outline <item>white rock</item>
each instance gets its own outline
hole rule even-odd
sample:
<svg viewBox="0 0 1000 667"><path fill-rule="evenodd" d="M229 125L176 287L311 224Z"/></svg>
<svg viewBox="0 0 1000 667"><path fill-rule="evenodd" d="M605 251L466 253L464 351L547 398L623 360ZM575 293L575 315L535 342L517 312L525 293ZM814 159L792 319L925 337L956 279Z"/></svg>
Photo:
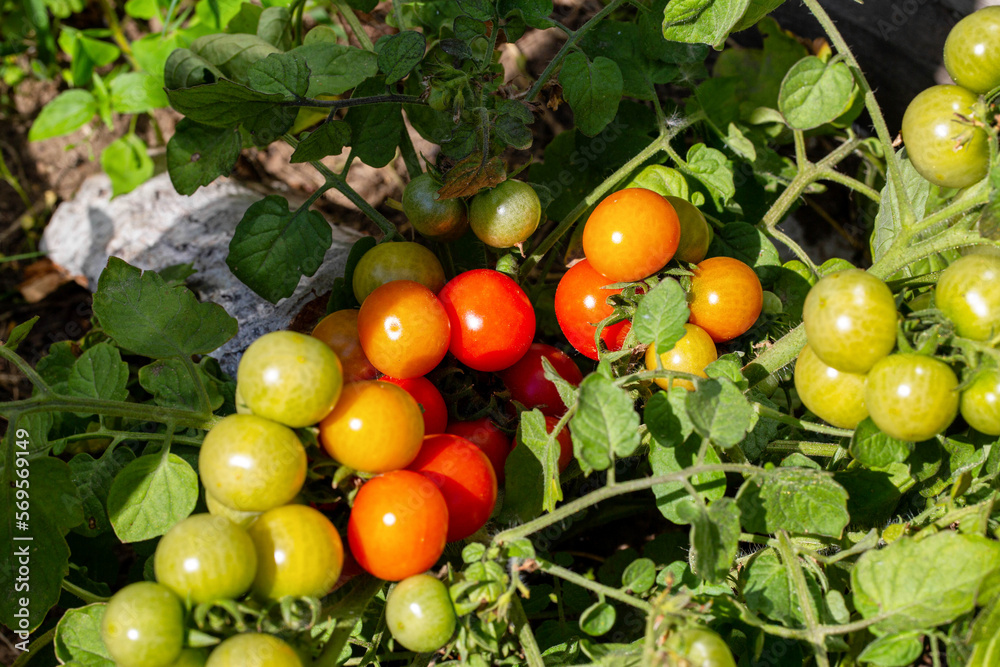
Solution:
<svg viewBox="0 0 1000 667"><path fill-rule="evenodd" d="M189 196L178 195L166 174L157 176L130 193L111 200L111 182L104 173L87 178L73 200L60 204L43 234L42 247L51 260L76 276L84 276L91 290L96 290L98 278L111 255L145 270L159 270L175 264L191 263L198 272L187 281L201 300L221 304L239 323L239 333L214 354L227 372L234 376L240 354L254 339L267 332L284 329L307 302L331 289L335 277L342 276L349 249L360 235L355 230L333 227L333 242L320 269L313 277L302 279L293 295L274 305L252 292L231 273L225 262L233 232L248 207L263 196L228 179L221 179Z"/></svg>

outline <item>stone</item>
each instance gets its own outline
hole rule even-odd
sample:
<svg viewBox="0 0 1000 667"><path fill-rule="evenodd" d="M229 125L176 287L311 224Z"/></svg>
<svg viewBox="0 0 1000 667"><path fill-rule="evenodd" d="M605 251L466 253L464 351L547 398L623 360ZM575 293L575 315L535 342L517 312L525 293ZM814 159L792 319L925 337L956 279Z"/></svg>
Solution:
<svg viewBox="0 0 1000 667"><path fill-rule="evenodd" d="M293 295L274 305L257 295L235 277L225 263L230 239L247 208L263 196L231 179L219 179L188 197L175 192L167 174L157 176L127 194L111 199L111 183L105 174L88 177L73 199L59 205L44 232L41 246L50 260L93 290L109 257L114 255L141 269L157 271L172 265L191 263L198 272L188 279L188 286L203 300L221 304L239 323L239 333L211 356L218 358L224 370L234 376L241 352L256 338L271 331L285 329L307 303L330 290L335 278L342 275L351 245L361 236L357 231L333 226L333 242L319 271L314 276L302 279Z"/></svg>

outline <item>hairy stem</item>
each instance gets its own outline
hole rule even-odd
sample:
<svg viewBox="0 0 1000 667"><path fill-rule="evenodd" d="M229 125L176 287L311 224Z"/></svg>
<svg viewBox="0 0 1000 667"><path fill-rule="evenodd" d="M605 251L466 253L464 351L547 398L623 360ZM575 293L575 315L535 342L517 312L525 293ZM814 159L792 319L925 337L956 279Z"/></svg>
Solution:
<svg viewBox="0 0 1000 667"><path fill-rule="evenodd" d="M538 560L539 567L542 571L570 582L594 592L627 604L648 613L652 610L652 606L646 601L627 594L619 589L610 587L595 581L586 578L570 570L546 561Z"/></svg>

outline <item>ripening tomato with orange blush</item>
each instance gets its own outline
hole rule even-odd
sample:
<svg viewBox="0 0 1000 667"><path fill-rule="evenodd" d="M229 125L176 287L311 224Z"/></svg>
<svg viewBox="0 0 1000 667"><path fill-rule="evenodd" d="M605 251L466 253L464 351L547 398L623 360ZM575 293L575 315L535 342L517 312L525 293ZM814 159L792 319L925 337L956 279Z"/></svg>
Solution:
<svg viewBox="0 0 1000 667"><path fill-rule="evenodd" d="M325 316L312 331L311 335L325 343L336 353L341 362L344 383L376 379L378 372L365 355L360 342L358 332L358 309L343 309Z"/></svg>
<svg viewBox="0 0 1000 667"><path fill-rule="evenodd" d="M692 278L688 301L690 312L689 322L703 328L716 343L729 341L749 330L761 313L763 302L763 292L761 283L753 269L741 261L730 257L713 257L698 264Z"/></svg>
<svg viewBox="0 0 1000 667"><path fill-rule="evenodd" d="M579 352L590 359L598 360L598 353L595 342L596 324L613 313L614 308L606 302L609 296L621 293L621 289L604 289L613 282L596 271L587 260L582 260L569 269L560 280L555 295L555 312L559 325L570 344ZM619 350L632 323L625 320L605 327L600 338L611 351Z"/></svg>

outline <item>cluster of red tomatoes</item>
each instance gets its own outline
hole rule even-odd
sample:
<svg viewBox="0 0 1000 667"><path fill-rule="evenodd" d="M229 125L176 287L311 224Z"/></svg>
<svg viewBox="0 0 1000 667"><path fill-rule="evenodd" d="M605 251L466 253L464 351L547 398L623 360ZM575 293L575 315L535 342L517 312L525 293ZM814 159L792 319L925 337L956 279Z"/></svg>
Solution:
<svg viewBox="0 0 1000 667"><path fill-rule="evenodd" d="M988 171L990 158L988 136L981 124L974 120L980 97L1000 87L1000 6L981 9L967 16L953 27L947 38L944 49L944 63L949 74L957 85L936 85L922 92L912 100L904 115L901 134L905 142L908 157L916 170L926 179L937 185L950 188L965 188L983 179Z"/></svg>
<svg viewBox="0 0 1000 667"><path fill-rule="evenodd" d="M804 305L803 318L808 342L798 357L794 372L795 387L803 404L820 418L838 427L853 429L868 416L885 433L900 440L916 442L926 440L944 432L959 413L971 428L988 435L1000 435L1000 371L983 357L983 363L965 369L965 381L961 383L948 360L912 351L893 352L897 344L897 308L892 292L879 278L859 269L848 269L824 277L810 290ZM943 271L933 295L933 305L949 320L958 336L990 346L1000 343L1000 257L975 253L960 258Z"/></svg>

